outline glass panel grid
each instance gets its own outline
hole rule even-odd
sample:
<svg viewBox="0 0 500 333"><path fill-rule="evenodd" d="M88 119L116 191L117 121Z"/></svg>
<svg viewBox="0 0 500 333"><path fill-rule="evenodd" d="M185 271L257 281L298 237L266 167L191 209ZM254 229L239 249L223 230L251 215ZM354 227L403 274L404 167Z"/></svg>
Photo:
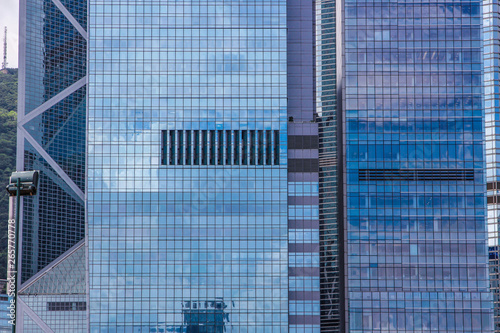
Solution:
<svg viewBox="0 0 500 333"><path fill-rule="evenodd" d="M141 2L123 1L116 3L92 0L90 4L89 29L90 40L87 208L89 231L90 332L171 330L190 331L204 329L213 332L288 332L287 135L287 68L286 1L236 2L228 1ZM255 149L257 131L274 131L278 153L274 165L258 165L258 153ZM229 131L234 146L229 157L234 162L224 166L217 163L217 131ZM187 144L187 132L192 136L190 150L182 149L184 161L189 150L193 163L179 165L177 145ZM162 150L162 142L175 138L175 144ZM246 142L238 136L246 132ZM167 138L162 137L162 131L168 131Z"/></svg>
<svg viewBox="0 0 500 333"><path fill-rule="evenodd" d="M485 199L484 195L483 108L481 37L481 1L449 1L445 3L380 1L370 2L346 0L344 11L345 110L347 241L346 239L349 327L351 333L394 331L417 332L435 330L442 332L493 332L491 295L489 291ZM473 169L473 176L451 182L437 174L424 179L404 177L392 171L381 178L359 178L359 171L372 170L447 170Z"/></svg>

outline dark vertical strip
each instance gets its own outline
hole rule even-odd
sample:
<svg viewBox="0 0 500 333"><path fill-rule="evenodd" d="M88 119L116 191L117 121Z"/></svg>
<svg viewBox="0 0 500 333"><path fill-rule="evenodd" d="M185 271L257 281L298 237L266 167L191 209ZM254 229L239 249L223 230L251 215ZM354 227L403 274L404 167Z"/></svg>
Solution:
<svg viewBox="0 0 500 333"><path fill-rule="evenodd" d="M240 132L239 130L235 130L234 133L234 165L240 165Z"/></svg>
<svg viewBox="0 0 500 333"><path fill-rule="evenodd" d="M218 130L218 136L217 140L218 140L217 144L218 148L217 155L217 164L219 165L223 165L223 157L224 150L223 152L224 141L223 132L222 130Z"/></svg>
<svg viewBox="0 0 500 333"><path fill-rule="evenodd" d="M175 165L175 132L174 130L170 130L169 133L169 155L169 165Z"/></svg>
<svg viewBox="0 0 500 333"><path fill-rule="evenodd" d="M266 130L266 147L265 151L266 161L266 165L271 165L272 163L272 150L271 145L272 141L271 136L271 132L270 130Z"/></svg>
<svg viewBox="0 0 500 333"><path fill-rule="evenodd" d="M191 160L192 144L191 139L192 135L192 131L191 130L187 130L186 133L186 147L185 164L187 165L191 165Z"/></svg>
<svg viewBox="0 0 500 333"><path fill-rule="evenodd" d="M258 147L257 145L258 153L258 165L264 165L264 137L263 130L258 130Z"/></svg>
<svg viewBox="0 0 500 333"><path fill-rule="evenodd" d="M247 165L248 151L247 153L248 145L247 130L242 130L242 165Z"/></svg>
<svg viewBox="0 0 500 333"><path fill-rule="evenodd" d="M255 147L256 143L256 135L255 130L250 130L250 165L256 165L255 160L256 151Z"/></svg>
<svg viewBox="0 0 500 333"><path fill-rule="evenodd" d="M162 138L161 157L161 164L163 165L167 165L167 159L168 135L166 130L164 130L161 132Z"/></svg>
<svg viewBox="0 0 500 333"><path fill-rule="evenodd" d="M343 10L343 1L328 1L321 1L318 17L320 35L317 41L319 60L317 69L318 83L317 105L321 107L321 114L317 120L319 137L319 214L320 236L320 250L321 332L341 332L350 331L347 322L349 314L346 305L344 261L344 248L347 244L344 240L344 228L345 218L343 214L345 207L343 201L343 146L342 141L343 131L342 80L344 67L343 62L343 23L341 18Z"/></svg>
<svg viewBox="0 0 500 333"><path fill-rule="evenodd" d="M345 125L343 100L344 70L343 47L342 43L344 34L343 12L343 0L336 3L336 33L338 36L338 44L336 48L336 74L337 79L335 83L336 95L336 108L333 109L337 119L336 126L336 151L342 151L336 155L338 159L336 169L338 174L336 178L337 188L337 200L336 223L338 230L336 243L341 245L337 246L338 252L338 264L339 280L338 284L339 295L340 331L346 331L348 327L347 315L348 316L347 286L345 265L347 265L345 254L347 243L347 238L345 237L346 209L344 201L346 178L344 159L346 146L344 144ZM323 255L324 251L319 254ZM322 283L320 278L320 285Z"/></svg>
<svg viewBox="0 0 500 333"><path fill-rule="evenodd" d="M215 161L216 139L215 130L211 130L209 131L210 139L209 137L210 141L209 160L209 164L211 165L215 165Z"/></svg>
<svg viewBox="0 0 500 333"><path fill-rule="evenodd" d="M194 154L193 165L199 165L200 159L199 161L200 151L200 139L199 134L200 136L199 130L194 130Z"/></svg>
<svg viewBox="0 0 500 333"><path fill-rule="evenodd" d="M226 150L225 163L227 165L231 165L231 153L232 147L231 132L230 130L226 130L226 137L225 148L226 146L225 152Z"/></svg>
<svg viewBox="0 0 500 333"><path fill-rule="evenodd" d="M203 165L207 165L208 155L208 143L207 130L202 130L202 156L201 160L202 162L201 164Z"/></svg>
<svg viewBox="0 0 500 333"><path fill-rule="evenodd" d="M179 130L177 131L178 135L177 156L177 165L183 165L184 159L183 161L184 143L184 139L183 130Z"/></svg>
<svg viewBox="0 0 500 333"><path fill-rule="evenodd" d="M280 147L279 132L280 131L276 130L274 132L274 165L279 165L280 155Z"/></svg>

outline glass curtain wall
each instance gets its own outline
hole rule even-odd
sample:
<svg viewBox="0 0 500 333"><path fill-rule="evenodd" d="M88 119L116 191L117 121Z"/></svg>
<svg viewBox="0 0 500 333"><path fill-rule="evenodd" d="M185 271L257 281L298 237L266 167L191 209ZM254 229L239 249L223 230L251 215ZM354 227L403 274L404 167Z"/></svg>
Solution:
<svg viewBox="0 0 500 333"><path fill-rule="evenodd" d="M349 331L358 333L393 330L411 332L436 330L440 332L491 332L493 328L491 296L489 292L485 198L484 193L484 148L481 34L481 1L449 1L442 3L415 1L362 1L346 0L344 24L345 62L345 113L347 238L346 243L349 322Z"/></svg>
<svg viewBox="0 0 500 333"><path fill-rule="evenodd" d="M91 0L89 30L89 88L87 209L89 240L90 332L126 331L237 332L288 332L288 318L287 136L287 13L285 0L241 1L109 1Z"/></svg>

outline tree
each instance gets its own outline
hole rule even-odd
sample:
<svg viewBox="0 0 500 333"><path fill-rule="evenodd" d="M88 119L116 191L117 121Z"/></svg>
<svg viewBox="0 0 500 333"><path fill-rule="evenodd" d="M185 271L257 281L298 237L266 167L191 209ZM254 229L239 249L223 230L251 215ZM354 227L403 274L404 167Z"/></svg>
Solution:
<svg viewBox="0 0 500 333"><path fill-rule="evenodd" d="M7 74L0 73L0 279L6 279L6 264L8 212L8 197L7 193L4 189L12 172L15 171L16 159L16 139L17 117L17 88L18 82L17 69L9 69Z"/></svg>

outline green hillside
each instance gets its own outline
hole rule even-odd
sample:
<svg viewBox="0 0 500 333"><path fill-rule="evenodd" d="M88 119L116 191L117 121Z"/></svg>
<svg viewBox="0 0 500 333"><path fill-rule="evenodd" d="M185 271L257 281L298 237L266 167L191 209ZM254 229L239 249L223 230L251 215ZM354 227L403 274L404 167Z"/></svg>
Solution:
<svg viewBox="0 0 500 333"><path fill-rule="evenodd" d="M8 69L8 74L0 73L0 279L6 279L6 259L7 237L8 203L8 197L5 189L11 172L15 171L16 157L16 130L18 73L17 69Z"/></svg>

